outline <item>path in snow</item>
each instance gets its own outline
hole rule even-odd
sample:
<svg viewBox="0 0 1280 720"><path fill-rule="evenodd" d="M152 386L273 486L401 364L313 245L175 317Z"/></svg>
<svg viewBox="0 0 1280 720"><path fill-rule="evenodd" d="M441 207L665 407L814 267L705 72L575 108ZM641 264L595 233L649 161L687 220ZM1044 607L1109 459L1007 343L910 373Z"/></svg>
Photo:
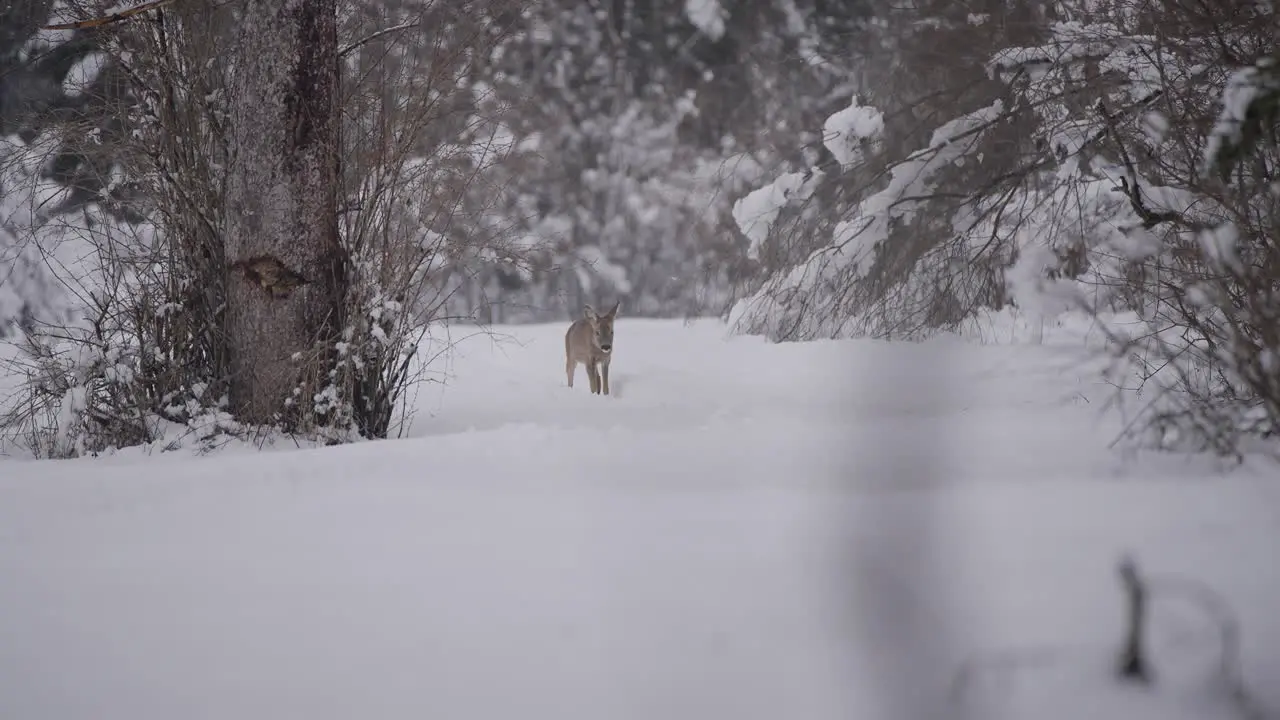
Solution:
<svg viewBox="0 0 1280 720"><path fill-rule="evenodd" d="M506 329L497 344L476 336L461 339L443 384L422 386L409 435L471 445L483 444L484 433L502 428L504 447L521 435L542 457L577 455L581 466L607 470L610 464L654 463L654 475L673 473L682 482L704 477L824 482L902 487L923 482L991 481L1114 476L1127 472L1119 455L1095 451L1110 442L1121 427L1116 419L1103 420L1102 407L1115 389L1088 371L1099 366L1077 347L984 346L947 338L920 344L868 341L770 344L758 337L727 337L721 324L702 320L687 327L678 322L619 319L611 398L590 396L581 366L574 390L564 386L562 325ZM1199 476L1207 466L1157 459L1162 471ZM437 437L474 432L472 440Z"/></svg>

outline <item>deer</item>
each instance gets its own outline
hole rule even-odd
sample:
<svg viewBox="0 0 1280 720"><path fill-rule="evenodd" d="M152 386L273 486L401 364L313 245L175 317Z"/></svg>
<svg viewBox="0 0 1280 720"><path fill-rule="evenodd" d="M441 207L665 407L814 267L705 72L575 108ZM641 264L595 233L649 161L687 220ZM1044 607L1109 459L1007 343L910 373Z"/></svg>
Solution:
<svg viewBox="0 0 1280 720"><path fill-rule="evenodd" d="M585 364L591 393L609 395L609 369L613 348L614 322L619 309L620 300L607 313L600 315L589 305L584 305L584 316L571 324L565 335L566 369L568 387L573 388L577 363Z"/></svg>

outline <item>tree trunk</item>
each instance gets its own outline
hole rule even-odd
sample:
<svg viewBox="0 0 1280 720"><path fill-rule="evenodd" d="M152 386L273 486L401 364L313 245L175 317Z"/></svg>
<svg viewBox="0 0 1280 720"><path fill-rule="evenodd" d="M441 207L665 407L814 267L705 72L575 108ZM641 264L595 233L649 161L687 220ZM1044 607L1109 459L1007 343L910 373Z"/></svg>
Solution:
<svg viewBox="0 0 1280 720"><path fill-rule="evenodd" d="M346 281L342 249L339 244L336 205L338 173L338 68L335 0L243 0L233 72L230 122L232 166L228 181L226 251L228 270L226 329L231 372L230 399L233 414L243 422L258 424L282 421L292 429L310 424L312 397L327 376L330 352L340 326L340 309Z"/></svg>

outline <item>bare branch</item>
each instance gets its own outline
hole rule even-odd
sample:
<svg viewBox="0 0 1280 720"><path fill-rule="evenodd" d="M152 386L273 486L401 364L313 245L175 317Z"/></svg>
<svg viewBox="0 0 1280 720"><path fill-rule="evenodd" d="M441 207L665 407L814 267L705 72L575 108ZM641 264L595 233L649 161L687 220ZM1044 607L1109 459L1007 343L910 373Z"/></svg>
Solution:
<svg viewBox="0 0 1280 720"><path fill-rule="evenodd" d="M74 22L48 25L41 28L47 30L76 30L94 28L116 23L130 18L147 11L163 7L174 2L176 0L150 0L150 1L129 9L98 18Z"/></svg>
<svg viewBox="0 0 1280 720"><path fill-rule="evenodd" d="M340 49L337 57L342 58L364 45L372 41L389 34L420 26L421 20L415 20L380 30L373 33Z"/></svg>

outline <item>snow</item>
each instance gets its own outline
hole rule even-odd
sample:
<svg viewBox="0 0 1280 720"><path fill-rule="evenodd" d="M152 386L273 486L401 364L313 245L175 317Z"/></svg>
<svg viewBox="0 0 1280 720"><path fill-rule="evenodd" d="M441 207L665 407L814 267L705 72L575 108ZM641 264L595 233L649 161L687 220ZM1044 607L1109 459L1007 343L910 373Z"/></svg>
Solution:
<svg viewBox="0 0 1280 720"><path fill-rule="evenodd" d="M1031 233L1019 232L1017 236L1021 246L1017 261L1004 272L1011 300L1021 309L1042 318L1054 317L1075 306L1075 282L1067 278L1051 277L1049 270L1056 270L1061 262L1050 247L1037 243Z"/></svg>
<svg viewBox="0 0 1280 720"><path fill-rule="evenodd" d="M595 284L590 273L586 272L588 268L597 276L603 279L611 291L624 295L630 293L632 289L632 285L628 277L627 269L621 265L610 261L601 248L595 245L584 245L575 249L575 254L585 267L581 266L577 267L580 282L585 289L593 288Z"/></svg>
<svg viewBox="0 0 1280 720"><path fill-rule="evenodd" d="M1214 228L1204 230L1199 233L1200 246L1208 259L1220 267L1229 268L1239 261L1236 252L1238 239L1238 227L1232 223L1225 223Z"/></svg>
<svg viewBox="0 0 1280 720"><path fill-rule="evenodd" d="M808 200L825 175L814 167L808 172L794 172L782 174L766 185L750 192L745 196L735 201L732 210L732 215L738 228L749 239L748 258L759 259L761 250L768 237L773 224L777 219L781 210L787 206Z"/></svg>
<svg viewBox="0 0 1280 720"><path fill-rule="evenodd" d="M685 0L684 10L686 18L705 35L713 41L718 41L725 33L725 22L728 16L727 12L722 5L719 0Z"/></svg>
<svg viewBox="0 0 1280 720"><path fill-rule="evenodd" d="M74 64L71 68L63 82L63 92L69 97L76 97L90 90L93 84L107 63L109 55L101 52L90 52Z"/></svg>
<svg viewBox="0 0 1280 720"><path fill-rule="evenodd" d="M985 134L1004 113L1003 101L997 100L990 105L941 124L933 133L929 144L892 166L887 186L858 203L833 229L831 244L813 251L802 263L770 279L752 295L738 300L729 315L735 328L786 327L791 329L819 327L824 334L838 336L845 331L839 326L847 317L842 310L831 307L840 303L844 293L822 291L846 286L869 273L880 247L889 240L891 228L897 221L907 224L923 208L941 170L974 154ZM761 233L759 219L754 226L745 226L743 221L758 217L771 224L776 217L778 208L791 201L787 190L799 182L785 175L771 186L766 186L734 204L734 218L751 241L749 252L753 258L769 226ZM792 307L800 306L806 317L790 317L778 299L787 296ZM807 198L811 190L796 194ZM803 302L797 297L810 298Z"/></svg>
<svg viewBox="0 0 1280 720"><path fill-rule="evenodd" d="M877 138L883 130L884 126L882 113L874 107L861 106L855 95L848 107L833 114L825 121L823 143L841 166L847 168L861 159L861 148L864 141Z"/></svg>
<svg viewBox="0 0 1280 720"><path fill-rule="evenodd" d="M1262 702L1280 708L1280 621L1274 613L1280 486L1262 464L1219 478L1206 458L1126 455L1107 447L1123 420L1105 410L1115 387L1096 378L1085 325L1058 322L1040 344L984 345L951 336L916 344L853 340L771 345L756 337L728 337L722 323L619 318L611 397L563 387L563 324L499 328L461 340L440 384L425 385L413 400L417 413L406 439L307 450L125 451L95 459L43 462L0 457L0 718L465 717L824 719L958 717L956 702L983 718L1126 718L1236 717L1214 684L1215 637L1203 611L1160 594L1153 597L1154 688L1122 688L1110 675L1123 624L1115 562L1129 551L1144 573L1203 582L1225 598L1241 622L1243 679Z"/></svg>
<svg viewBox="0 0 1280 720"><path fill-rule="evenodd" d="M1235 145L1240 142L1243 124L1249 109L1259 95L1265 91L1277 89L1278 81L1266 71L1272 70L1274 61L1269 58L1264 58L1254 65L1238 69L1231 74L1222 92L1220 111L1206 143L1204 157L1204 172L1210 172L1225 146Z"/></svg>
<svg viewBox="0 0 1280 720"><path fill-rule="evenodd" d="M1141 121L1141 128L1148 142L1152 147L1158 147L1164 140L1170 128L1170 124L1167 117L1162 113L1158 111L1151 111L1144 114Z"/></svg>

